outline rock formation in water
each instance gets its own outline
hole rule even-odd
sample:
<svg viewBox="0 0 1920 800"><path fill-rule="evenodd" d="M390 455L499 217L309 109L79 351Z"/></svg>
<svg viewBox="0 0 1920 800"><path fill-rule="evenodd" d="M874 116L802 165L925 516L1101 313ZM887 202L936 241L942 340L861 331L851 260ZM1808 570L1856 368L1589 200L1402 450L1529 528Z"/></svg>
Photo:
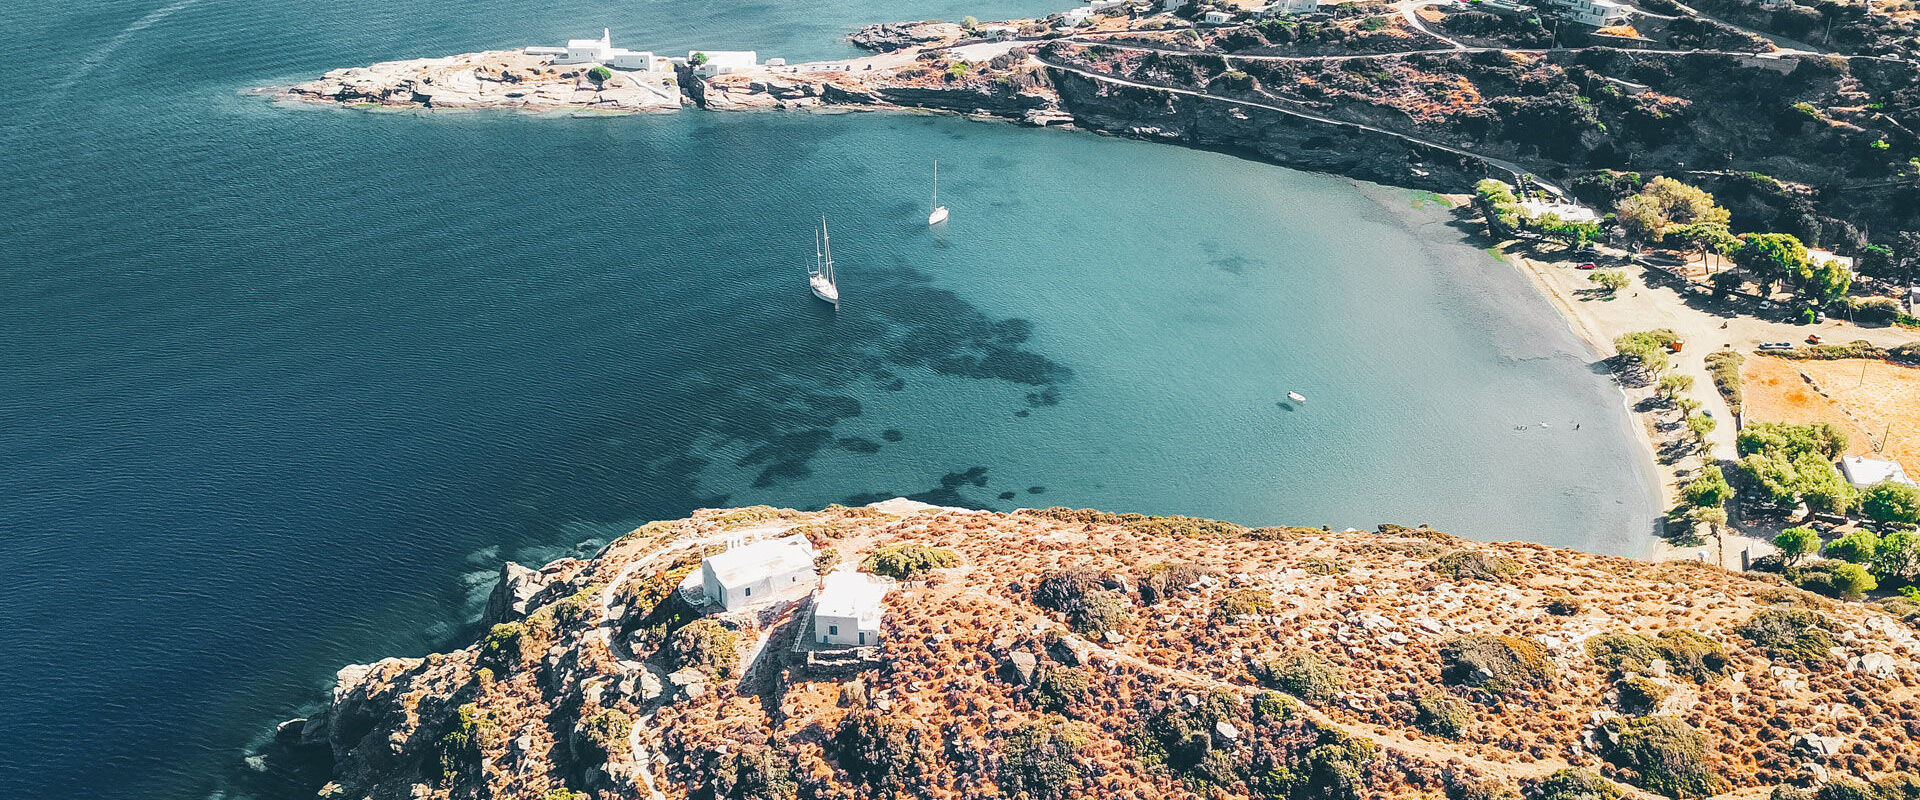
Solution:
<svg viewBox="0 0 1920 800"><path fill-rule="evenodd" d="M331 761L322 797L479 798L1174 797L1570 797L1760 795L1781 784L1837 797L1875 782L1882 797L1910 797L1920 765L1920 642L1905 618L1873 604L1845 603L1703 564L1646 562L1521 543L1479 544L1420 527L1338 532L1063 509L992 513L896 502L808 513L762 507L710 511L641 527L587 559L505 569L478 642L453 652L344 668L325 712L281 726L282 751ZM784 537L805 537L821 570L867 568L903 577L885 597L878 644L818 647L807 580L750 606L720 612L703 601L701 559L725 548Z"/></svg>

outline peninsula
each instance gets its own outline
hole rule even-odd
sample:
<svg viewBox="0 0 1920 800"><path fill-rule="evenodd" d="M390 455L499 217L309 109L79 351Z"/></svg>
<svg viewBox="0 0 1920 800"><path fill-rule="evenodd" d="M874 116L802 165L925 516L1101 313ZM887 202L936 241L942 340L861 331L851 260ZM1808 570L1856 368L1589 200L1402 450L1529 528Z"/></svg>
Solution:
<svg viewBox="0 0 1920 800"><path fill-rule="evenodd" d="M1920 648L1913 602L1847 603L1705 564L1643 562L1519 543L1479 544L1424 528L1333 531L1065 509L981 512L897 500L807 513L763 507L707 511L642 527L585 557L530 568L507 563L473 644L451 652L343 668L326 709L282 725L272 758L318 760L324 768L320 797L425 798L1172 797L1762 797L1870 797L1911 798L1919 768Z"/></svg>

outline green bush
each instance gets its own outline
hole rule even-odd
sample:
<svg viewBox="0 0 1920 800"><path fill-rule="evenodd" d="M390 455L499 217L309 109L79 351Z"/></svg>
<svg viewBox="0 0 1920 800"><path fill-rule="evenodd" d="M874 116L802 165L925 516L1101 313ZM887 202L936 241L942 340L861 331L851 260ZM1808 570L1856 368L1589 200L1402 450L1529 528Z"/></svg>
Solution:
<svg viewBox="0 0 1920 800"><path fill-rule="evenodd" d="M1791 565L1820 550L1821 540L1817 532L1807 527L1792 527L1784 530L1774 538L1773 543L1787 564Z"/></svg>
<svg viewBox="0 0 1920 800"><path fill-rule="evenodd" d="M1828 460L1835 459L1846 450L1849 442L1845 433L1828 423L1818 422L1804 425L1762 421L1749 423L1743 427L1736 441L1739 455L1760 454L1790 457L1806 453L1815 453Z"/></svg>
<svg viewBox="0 0 1920 800"><path fill-rule="evenodd" d="M1214 574L1210 569L1187 563L1158 563L1148 567L1139 583L1139 592L1143 603L1154 605L1171 598L1193 591L1192 587L1204 577Z"/></svg>
<svg viewBox="0 0 1920 800"><path fill-rule="evenodd" d="M563 787L555 787L547 790L542 796L542 800L592 800L591 796L585 792Z"/></svg>
<svg viewBox="0 0 1920 800"><path fill-rule="evenodd" d="M1520 637L1485 635L1468 635L1449 640L1441 646L1442 678L1451 684L1475 687L1496 694L1527 688L1544 687L1554 679L1555 670L1544 649L1536 643Z"/></svg>
<svg viewBox="0 0 1920 800"><path fill-rule="evenodd" d="M507 734L490 711L482 710L476 703L467 703L458 707L450 730L439 739L441 772L445 777L459 774L467 766L478 762L484 753L500 750L507 744Z"/></svg>
<svg viewBox="0 0 1920 800"><path fill-rule="evenodd" d="M996 783L1002 792L1011 797L1032 800L1064 800L1082 795L1087 784L1088 768L1079 753L1090 737L1077 725L1055 716L1029 722L1007 732L1001 744Z"/></svg>
<svg viewBox="0 0 1920 800"><path fill-rule="evenodd" d="M1831 648L1837 644L1829 632L1830 624L1823 616L1809 609L1793 607L1774 607L1758 612L1736 632L1776 660L1795 660L1814 665L1829 658Z"/></svg>
<svg viewBox="0 0 1920 800"><path fill-rule="evenodd" d="M1126 598L1117 592L1106 590L1096 590L1086 596L1081 607L1071 618L1071 625L1076 632L1092 636L1101 636L1108 632L1122 629L1131 617L1131 608Z"/></svg>
<svg viewBox="0 0 1920 800"><path fill-rule="evenodd" d="M612 73L604 67L596 66L587 72L587 76L594 84L601 84L612 78Z"/></svg>
<svg viewBox="0 0 1920 800"><path fill-rule="evenodd" d="M1419 729L1433 735L1451 739L1460 739L1472 723L1473 717L1471 710L1467 704L1445 692L1434 691L1422 694L1414 700L1414 723Z"/></svg>
<svg viewBox="0 0 1920 800"><path fill-rule="evenodd" d="M1821 554L1830 559L1836 559L1858 564L1871 561L1879 545L1879 537L1870 530L1857 529L1825 545Z"/></svg>
<svg viewBox="0 0 1920 800"><path fill-rule="evenodd" d="M880 548L866 558L860 568L873 574L903 580L919 579L933 570L953 567L959 563L958 556L952 550L913 543L904 543Z"/></svg>
<svg viewBox="0 0 1920 800"><path fill-rule="evenodd" d="M1882 482L1866 489L1859 500L1862 513L1870 519L1884 523L1920 524L1920 489L1908 485L1889 482Z"/></svg>
<svg viewBox="0 0 1920 800"><path fill-rule="evenodd" d="M1225 595L1216 606L1212 613L1212 620L1222 623L1230 623L1243 616L1271 613L1275 607L1269 592L1255 589L1237 589Z"/></svg>
<svg viewBox="0 0 1920 800"><path fill-rule="evenodd" d="M1690 630L1675 629L1660 632L1656 638L1661 654L1668 662L1669 670L1674 674L1704 683L1725 673L1728 666L1728 655L1724 646L1711 638Z"/></svg>
<svg viewBox="0 0 1920 800"><path fill-rule="evenodd" d="M572 626L584 621L596 611L598 587L586 586L553 604L553 616L561 625Z"/></svg>
<svg viewBox="0 0 1920 800"><path fill-rule="evenodd" d="M1639 672L1647 670L1653 659L1663 657L1657 644L1653 639L1635 634L1602 633L1589 638L1584 646L1588 654L1596 663L1614 672Z"/></svg>
<svg viewBox="0 0 1920 800"><path fill-rule="evenodd" d="M1648 714L1658 709L1659 704L1665 701L1670 695L1670 690L1651 679L1641 676L1634 676L1620 681L1616 686L1620 708L1623 712L1631 714Z"/></svg>
<svg viewBox="0 0 1920 800"><path fill-rule="evenodd" d="M1725 399L1733 414L1740 414L1743 408L1743 396L1740 372L1744 359L1743 354L1730 350L1721 350L1706 355L1706 365L1716 387Z"/></svg>
<svg viewBox="0 0 1920 800"><path fill-rule="evenodd" d="M1085 700L1092 683L1084 671L1062 666L1049 666L1038 677L1031 690L1032 701L1035 707L1044 712L1065 713Z"/></svg>
<svg viewBox="0 0 1920 800"><path fill-rule="evenodd" d="M606 709L585 720L582 725L583 734L596 749L599 757L604 759L629 748L629 738L632 731L632 718L620 709Z"/></svg>
<svg viewBox="0 0 1920 800"><path fill-rule="evenodd" d="M715 773L710 790L713 797L731 800L798 800L799 787L788 759L781 753L766 747L750 747L728 755L722 755L715 767Z"/></svg>
<svg viewBox="0 0 1920 800"><path fill-rule="evenodd" d="M1296 651L1256 665L1254 674L1264 684L1313 703L1326 703L1332 701L1344 687L1344 672L1316 653L1305 651Z"/></svg>
<svg viewBox="0 0 1920 800"><path fill-rule="evenodd" d="M508 622L494 625L483 640L480 658L486 662L504 666L518 662L520 658L520 646L526 632L526 626L519 622Z"/></svg>
<svg viewBox="0 0 1920 800"><path fill-rule="evenodd" d="M1703 468L1681 488L1682 499L1691 506L1701 508L1710 508L1723 506L1732 496L1732 489L1718 465L1710 464Z"/></svg>
<svg viewBox="0 0 1920 800"><path fill-rule="evenodd" d="M1540 780L1526 795L1533 800L1619 800L1621 793L1618 787L1604 778L1587 770L1576 768L1563 768Z"/></svg>
<svg viewBox="0 0 1920 800"><path fill-rule="evenodd" d="M668 637L665 646L673 669L698 668L720 678L729 677L739 665L738 638L735 632L713 619L699 619L684 625Z"/></svg>
<svg viewBox="0 0 1920 800"><path fill-rule="evenodd" d="M1556 616L1573 616L1579 614L1583 608L1583 604L1576 598L1564 593L1555 593L1548 596L1544 608L1550 614Z"/></svg>
<svg viewBox="0 0 1920 800"><path fill-rule="evenodd" d="M1084 606L1087 596L1106 587L1111 579L1108 572L1086 568L1075 568L1049 574L1043 577L1032 592L1032 601L1042 608L1071 615L1077 613Z"/></svg>
<svg viewBox="0 0 1920 800"><path fill-rule="evenodd" d="M1473 550L1460 550L1441 555L1431 564L1437 572L1455 581L1470 580L1494 581L1515 577L1522 572L1518 563L1502 555Z"/></svg>
<svg viewBox="0 0 1920 800"><path fill-rule="evenodd" d="M1645 789L1675 798L1707 797L1724 790L1725 781L1711 772L1705 761L1707 749L1704 737L1679 718L1662 716L1611 719L1602 727L1612 744L1604 750L1605 758L1628 773L1628 782Z"/></svg>
<svg viewBox="0 0 1920 800"><path fill-rule="evenodd" d="M1831 597L1849 600L1856 600L1877 588L1877 581L1862 565L1840 560L1824 559L1802 567L1791 570L1788 576L1801 588Z"/></svg>

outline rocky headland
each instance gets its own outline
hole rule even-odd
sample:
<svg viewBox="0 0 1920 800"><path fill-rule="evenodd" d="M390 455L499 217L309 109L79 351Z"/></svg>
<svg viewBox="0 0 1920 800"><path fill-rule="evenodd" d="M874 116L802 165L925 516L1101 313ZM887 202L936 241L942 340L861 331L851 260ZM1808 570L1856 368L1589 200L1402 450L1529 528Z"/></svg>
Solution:
<svg viewBox="0 0 1920 800"><path fill-rule="evenodd" d="M325 711L282 725L276 757L319 759L331 774L320 796L361 798L874 797L1509 797L1732 796L1910 797L1920 765L1920 649L1913 603L1848 604L1705 564L1644 562L1525 544L1472 542L1420 527L1338 532L1063 509L993 514L894 501L863 508L714 510L644 526L587 557L531 568L507 564L475 642L452 652L343 668ZM810 597L790 594L724 613L700 605L701 559L743 542L805 536L820 570L860 568L900 578L885 599L879 644L824 652L811 647Z"/></svg>

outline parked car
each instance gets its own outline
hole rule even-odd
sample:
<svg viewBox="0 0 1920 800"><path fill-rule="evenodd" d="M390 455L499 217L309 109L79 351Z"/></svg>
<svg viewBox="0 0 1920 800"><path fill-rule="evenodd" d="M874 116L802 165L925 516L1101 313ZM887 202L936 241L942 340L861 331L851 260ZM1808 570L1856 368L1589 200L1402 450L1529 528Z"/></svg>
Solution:
<svg viewBox="0 0 1920 800"><path fill-rule="evenodd" d="M1596 264L1591 262L1582 263L1577 266L1577 269L1582 270L1594 270L1598 268Z"/></svg>
<svg viewBox="0 0 1920 800"><path fill-rule="evenodd" d="M1809 344L1816 345L1823 343L1822 337L1817 334L1807 336L1806 342Z"/></svg>
<svg viewBox="0 0 1920 800"><path fill-rule="evenodd" d="M1791 342L1764 342L1758 345L1758 349L1763 350L1789 350L1795 348Z"/></svg>

